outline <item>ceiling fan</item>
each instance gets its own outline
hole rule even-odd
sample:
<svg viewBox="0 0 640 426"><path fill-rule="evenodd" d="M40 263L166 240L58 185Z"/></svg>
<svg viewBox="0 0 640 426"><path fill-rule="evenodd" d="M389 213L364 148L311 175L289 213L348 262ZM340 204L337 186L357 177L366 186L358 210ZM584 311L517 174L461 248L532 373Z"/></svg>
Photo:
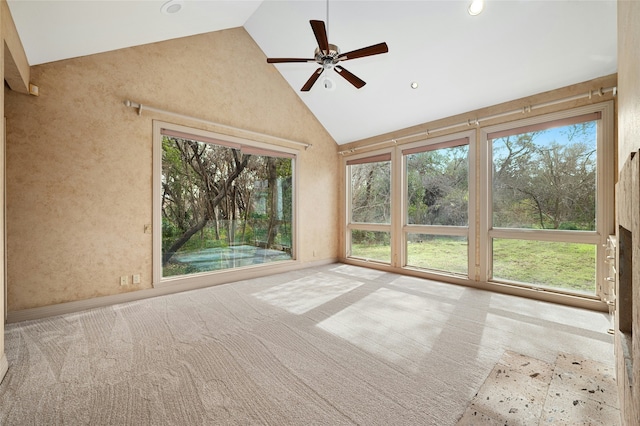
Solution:
<svg viewBox="0 0 640 426"><path fill-rule="evenodd" d="M338 64L338 62L353 59L380 54L388 52L388 47L385 42L341 54L339 48L335 45L329 44L324 21L316 20L311 20L310 23L319 47L316 47L314 58L310 59L298 58L267 58L267 63L315 62L321 65L311 76L301 89L301 91L309 91L320 76L326 70L333 69L350 83L358 89L364 86L365 82Z"/></svg>

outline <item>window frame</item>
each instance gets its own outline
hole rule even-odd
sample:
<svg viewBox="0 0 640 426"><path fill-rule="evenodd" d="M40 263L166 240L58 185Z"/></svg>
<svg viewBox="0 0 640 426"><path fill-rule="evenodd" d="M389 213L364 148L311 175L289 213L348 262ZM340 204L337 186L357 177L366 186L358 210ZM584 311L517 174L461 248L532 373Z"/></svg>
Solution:
<svg viewBox="0 0 640 426"><path fill-rule="evenodd" d="M393 209L395 196L393 164L395 155L392 149L385 149L383 150L372 151L343 158L343 170L345 170L345 204L346 208L345 217L345 230L344 249L345 257L361 261L376 263L383 265L392 265L394 262L394 234L392 231L397 215ZM390 161L390 223L374 223L354 222L352 219L352 213L353 209L352 202L352 170L350 166L354 165L378 162L382 161ZM390 235L391 253L389 262L384 262L380 260L357 257L352 257L351 251L352 243L352 230L380 232L385 232Z"/></svg>
<svg viewBox="0 0 640 426"><path fill-rule="evenodd" d="M483 249L484 255L480 263L480 281L501 284L593 299L600 299L603 293L603 283L606 276L604 245L608 236L614 231L614 136L613 130L614 120L614 109L613 100L602 103L594 104L482 128L480 142L484 148L480 150L481 178L481 193L487 196L481 197L480 210L480 245ZM533 126L543 125L545 123L565 120L600 112L600 118L597 126L596 197L596 231L544 230L505 228L493 228L492 145L489 138L491 134ZM492 242L494 238L540 241L595 244L596 248L596 286L594 295L582 294L562 289L497 279L493 278Z"/></svg>
<svg viewBox="0 0 640 426"><path fill-rule="evenodd" d="M298 150L219 133L208 130L171 123L153 119L152 154L152 249L152 285L156 288L177 285L186 285L194 288L209 285L213 285L254 276L257 270L263 275L265 270L279 271L284 268L288 268L292 263L299 263L298 200ZM192 136L200 142L217 144L231 148L243 149L260 155L279 154L292 160L292 238L291 259L268 263L184 275L163 277L162 269L162 152L163 129L180 134Z"/></svg>
<svg viewBox="0 0 640 426"><path fill-rule="evenodd" d="M422 268L412 267L407 264L408 260L407 248L408 234L429 234L433 235L467 237L468 248L467 253L467 273L469 279L476 279L476 249L475 240L476 230L475 209L477 193L476 188L476 129L428 139L424 139L399 147L400 155L400 166L402 194L401 207L399 214L402 220L400 256L402 268L422 271L437 275L461 276L458 274ZM426 151L430 151L463 145L457 142L463 139L467 139L468 153L468 184L469 188L468 215L468 226L463 226L408 224L408 200L407 163L406 156L416 152L422 148Z"/></svg>
<svg viewBox="0 0 640 426"><path fill-rule="evenodd" d="M481 120L488 121L487 126L476 120L468 120L469 144L469 228L467 232L469 256L468 276L441 273L423 268L413 268L406 265L405 234L414 232L425 233L421 225L408 225L406 216L407 204L403 150L407 150L425 143L436 144L464 136L465 131L458 131L464 124L448 126L442 129L453 132L443 136L433 137L427 132L371 144L386 144L379 149L357 154L353 152L370 147L365 146L342 152L343 188L342 247L340 260L346 263L447 282L591 309L606 311L608 307L602 300L606 275L606 255L603 245L610 234L614 234L615 146L614 121L615 104L612 99L603 102L585 103L577 107L573 102L564 109L554 108L555 102L522 109L522 118L512 112L494 115ZM541 235L539 230L523 229L517 231L516 238L556 242L565 242L568 234L576 243L596 244L596 290L594 295L559 289L489 279L491 261L490 252L492 239L513 236L508 229L492 229L489 190L491 183L491 163L487 134L492 132L534 125L544 122L566 119L600 111L600 120L597 127L597 171L596 230L576 233L564 230L548 230ZM391 226L369 225L355 226L349 222L350 202L350 177L346 165L347 160L374 155L383 152L391 153ZM365 259L350 257L349 250L351 229L358 229L391 232L391 265L369 262ZM450 228L434 228L426 230L434 234L452 235ZM454 233L465 234L465 229L457 229ZM535 107L537 116L529 116ZM399 143L402 138L408 142Z"/></svg>

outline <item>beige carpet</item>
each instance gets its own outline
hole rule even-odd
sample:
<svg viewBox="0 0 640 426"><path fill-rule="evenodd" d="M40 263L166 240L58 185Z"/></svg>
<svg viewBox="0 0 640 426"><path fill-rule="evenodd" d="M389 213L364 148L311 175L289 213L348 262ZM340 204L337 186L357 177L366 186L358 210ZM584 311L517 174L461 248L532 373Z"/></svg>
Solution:
<svg viewBox="0 0 640 426"><path fill-rule="evenodd" d="M6 353L11 368L0 386L0 425L121 425L223 425L230 424L313 425L455 425L506 350L552 363L560 353L576 354L609 365L613 363L612 341L606 331L610 325L608 315L345 265L337 264L41 320L6 326Z"/></svg>

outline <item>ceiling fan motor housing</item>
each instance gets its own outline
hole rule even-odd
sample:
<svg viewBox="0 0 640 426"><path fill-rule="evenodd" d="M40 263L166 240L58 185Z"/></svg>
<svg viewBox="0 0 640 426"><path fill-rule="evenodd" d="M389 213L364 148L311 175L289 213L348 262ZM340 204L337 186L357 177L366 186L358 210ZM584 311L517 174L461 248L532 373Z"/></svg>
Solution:
<svg viewBox="0 0 640 426"><path fill-rule="evenodd" d="M336 59L340 53L339 48L333 44L329 44L329 49L328 53L321 50L318 46L315 50L315 54L314 57L316 62L323 66L324 69L328 69L332 68L339 60Z"/></svg>

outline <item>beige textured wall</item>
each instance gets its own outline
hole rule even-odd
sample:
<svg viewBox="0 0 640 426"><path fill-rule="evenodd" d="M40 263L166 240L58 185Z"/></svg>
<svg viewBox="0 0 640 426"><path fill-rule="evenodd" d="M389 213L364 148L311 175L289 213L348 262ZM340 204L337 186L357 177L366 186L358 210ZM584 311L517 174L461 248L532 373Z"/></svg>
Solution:
<svg viewBox="0 0 640 426"><path fill-rule="evenodd" d="M618 64L619 86L618 107L619 105L618 124L619 135L618 169L620 170L630 153L640 149L640 58L638 52L640 48L640 1L618 1Z"/></svg>
<svg viewBox="0 0 640 426"><path fill-rule="evenodd" d="M4 326L5 320L4 314L0 321L0 383L5 375L8 367L7 360L4 350ZM0 277L0 308L4 313L5 299L5 284L4 263L1 258L4 257L4 243L0 247L1 256L0 259L1 270ZM0 116L0 138L5 131L4 120L4 93L0 97L0 112L3 112ZM0 6L0 34L4 33L4 24L2 24L4 16L5 7L4 0ZM5 204L4 197L0 197L0 210L4 214ZM5 242L5 237L4 227L0 226L0 234L2 238L0 241ZM2 138L0 144L0 152L4 157L4 138ZM0 64L4 64L4 48L0 52ZM0 176L4 176L4 160L0 164ZM4 66L0 66L0 75L4 82ZM0 37L0 42L4 38ZM0 220L0 224L4 223Z"/></svg>
<svg viewBox="0 0 640 426"><path fill-rule="evenodd" d="M637 152L640 148L640 56L638 52L640 48L640 1L618 1L618 85L619 89L618 104L618 168L621 170L631 152ZM622 415L625 424L630 426L640 424L640 390L638 386L628 387L625 383L625 371L617 335L616 340L618 363L617 374L620 392ZM640 330L640 290L634 281L633 312L633 336L634 382L640 381L640 333L636 330ZM636 234L632 238L636 240Z"/></svg>
<svg viewBox="0 0 640 426"><path fill-rule="evenodd" d="M139 117L135 110L124 106L125 99L240 128L313 144L312 148L301 153L298 164L300 172L300 259L305 262L337 258L338 208L334 190L338 184L338 157L335 143L273 67L243 28L228 30L31 67L31 80L40 87L40 96L36 98L5 91L7 108L8 302L11 311L91 298L151 287L152 237L144 232L144 225L152 223L152 118L190 125L185 121L144 113ZM142 273L142 285L119 287L119 276Z"/></svg>

